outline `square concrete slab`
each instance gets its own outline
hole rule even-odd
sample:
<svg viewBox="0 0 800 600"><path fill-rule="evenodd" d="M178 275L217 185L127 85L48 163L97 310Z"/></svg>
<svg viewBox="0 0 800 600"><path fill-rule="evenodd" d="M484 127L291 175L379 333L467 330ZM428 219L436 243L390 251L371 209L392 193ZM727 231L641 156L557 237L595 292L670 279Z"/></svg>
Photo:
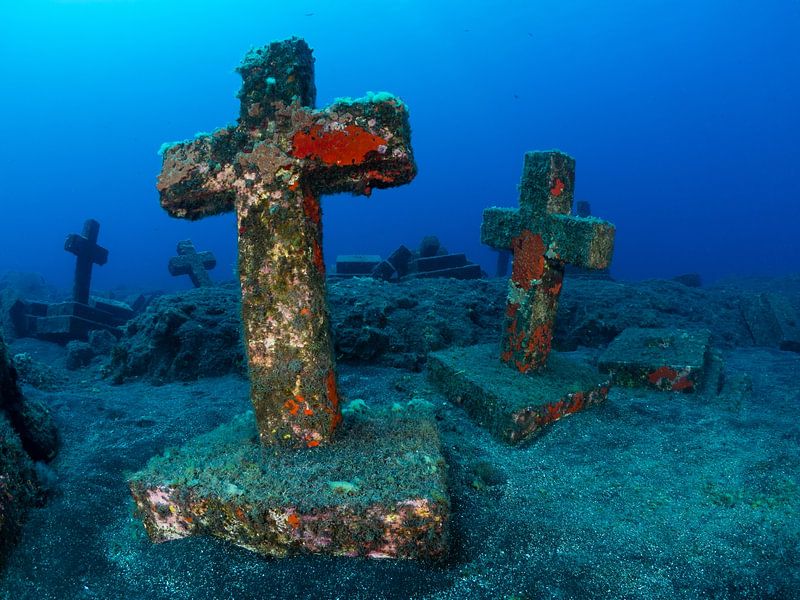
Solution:
<svg viewBox="0 0 800 600"><path fill-rule="evenodd" d="M587 364L558 353L551 353L546 368L534 373L523 374L511 368L499 359L500 350L498 344L486 344L435 352L428 355L428 376L432 383L453 402L462 406L473 419L499 439L514 444L531 438L542 431L549 424L606 399L609 388L609 378L600 374Z"/></svg>
<svg viewBox="0 0 800 600"><path fill-rule="evenodd" d="M627 328L616 337L600 357L599 366L602 371L611 374L614 383L630 387L639 386L668 391L692 392L700 386L709 360L710 350L710 332L706 330L686 330L667 328Z"/></svg>
<svg viewBox="0 0 800 600"><path fill-rule="evenodd" d="M366 276L370 275L372 271L382 260L379 255L338 255L336 261L336 275L362 275Z"/></svg>
<svg viewBox="0 0 800 600"><path fill-rule="evenodd" d="M264 555L279 557L307 553L323 553L332 555L435 560L445 557L448 547L447 525L450 508L445 481L446 471L433 411L425 401L396 403L390 408L368 408L362 404L348 415L334 444L303 450L261 446L252 411L155 459L129 480L130 488L149 537L156 543L196 535L215 536Z"/></svg>

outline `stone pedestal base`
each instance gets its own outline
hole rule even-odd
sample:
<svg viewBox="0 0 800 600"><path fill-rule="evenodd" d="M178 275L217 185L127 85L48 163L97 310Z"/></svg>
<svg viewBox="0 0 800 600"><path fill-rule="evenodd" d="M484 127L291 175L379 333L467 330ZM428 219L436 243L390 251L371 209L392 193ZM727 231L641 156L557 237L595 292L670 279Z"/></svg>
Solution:
<svg viewBox="0 0 800 600"><path fill-rule="evenodd" d="M120 332L119 327L135 315L131 308L124 304L98 299L92 305L75 302L48 304L33 302L28 303L19 301L12 307L12 316L14 320L16 332L20 337L30 336L62 344L74 340L87 340L89 332L97 330L107 330L119 338Z"/></svg>
<svg viewBox="0 0 800 600"><path fill-rule="evenodd" d="M473 419L501 440L514 444L530 438L541 432L546 426L562 418L606 399L609 388L608 377L600 375L588 365L554 352L550 354L547 367L542 372L523 374L510 368L500 360L497 344L486 344L431 353L428 358L428 378L453 402L462 406Z"/></svg>
<svg viewBox="0 0 800 600"><path fill-rule="evenodd" d="M604 352L600 359L599 366L601 370L610 374L615 384L631 387L635 386L648 387L665 391L693 392L697 388L701 386L710 357L710 333L706 330L686 330L663 328L628 328L618 335Z"/></svg>
<svg viewBox="0 0 800 600"><path fill-rule="evenodd" d="M413 402L381 410L373 408L349 415L334 444L304 451L260 446L253 413L246 413L214 431L194 439L184 447L151 460L145 469L133 475L129 485L149 537L157 543L193 535L212 535L264 555L280 557L305 553L381 558L442 559L448 551L447 524L450 508L445 484L446 468L432 410Z"/></svg>

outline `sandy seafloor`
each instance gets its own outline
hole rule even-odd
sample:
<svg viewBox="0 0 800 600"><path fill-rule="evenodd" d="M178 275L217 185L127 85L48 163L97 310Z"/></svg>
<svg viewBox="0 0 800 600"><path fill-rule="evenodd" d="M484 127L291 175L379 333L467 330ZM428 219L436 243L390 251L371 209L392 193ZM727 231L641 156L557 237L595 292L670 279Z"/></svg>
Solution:
<svg viewBox="0 0 800 600"><path fill-rule="evenodd" d="M49 504L30 513L22 542L13 553L0 582L0 597L12 599L121 598L182 599L303 598L315 599L446 598L800 598L800 355L751 347L724 354L729 384L717 398L614 388L606 404L557 422L547 434L524 448L512 448L496 441L431 389L423 375L393 369L340 366L343 395L373 403L424 397L437 405L450 476L452 503L452 557L448 565L434 566L384 560L338 559L313 556L275 560L211 539L198 538L152 545L135 517L125 482L127 473L137 470L153 455L208 430L249 407L247 381L234 376L158 386L140 382L116 386L101 378L98 367L58 374L68 379L58 393L25 389L30 396L45 394L54 410L64 443L52 467L58 478ZM10 347L51 365L63 364L62 348L31 340L19 340ZM745 372L752 378L752 394L743 384Z"/></svg>

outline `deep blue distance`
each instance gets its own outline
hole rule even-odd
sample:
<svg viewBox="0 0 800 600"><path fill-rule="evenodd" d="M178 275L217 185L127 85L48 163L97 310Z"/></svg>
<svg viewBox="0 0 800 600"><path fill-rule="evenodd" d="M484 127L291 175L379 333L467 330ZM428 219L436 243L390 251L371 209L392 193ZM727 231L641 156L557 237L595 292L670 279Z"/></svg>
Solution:
<svg viewBox="0 0 800 600"><path fill-rule="evenodd" d="M558 148L576 157L576 199L589 200L594 213L617 224L617 244L612 271L618 279L638 279L698 272L707 282L726 277L785 274L800 271L800 197L797 182L800 159L800 3L793 1L568 1L312 2L108 0L4 2L0 3L0 109L5 119L0 151L0 270L37 271L56 286L69 287L75 258L63 251L63 239L90 217L101 221L100 243L111 250L108 264L94 272L96 290L125 286L171 289L190 286L186 278L172 279L165 268L178 240L192 238L199 250L212 250L219 258L214 280L232 279L236 256L235 224L232 214L192 223L169 218L160 208L154 181L160 169L159 146L236 120L240 80L234 69L249 48L295 35L305 38L315 50L318 108L338 97L387 90L400 96L409 106L419 176L409 185L363 197L339 196L323 198L326 261L330 266L338 253L388 254L401 243L414 247L425 234L436 234L450 251L462 251L493 275L495 254L479 242L480 215L486 206L513 206L525 150Z"/></svg>

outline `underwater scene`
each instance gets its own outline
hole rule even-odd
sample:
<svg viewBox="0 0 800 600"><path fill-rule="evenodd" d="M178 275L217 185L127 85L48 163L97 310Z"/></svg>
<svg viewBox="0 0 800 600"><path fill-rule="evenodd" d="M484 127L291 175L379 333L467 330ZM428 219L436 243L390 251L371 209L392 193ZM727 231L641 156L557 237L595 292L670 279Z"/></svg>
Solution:
<svg viewBox="0 0 800 600"><path fill-rule="evenodd" d="M4 140L0 148L0 599L335 600L800 599L800 110L800 4L795 0L482 1L1 0L0 67Z"/></svg>

